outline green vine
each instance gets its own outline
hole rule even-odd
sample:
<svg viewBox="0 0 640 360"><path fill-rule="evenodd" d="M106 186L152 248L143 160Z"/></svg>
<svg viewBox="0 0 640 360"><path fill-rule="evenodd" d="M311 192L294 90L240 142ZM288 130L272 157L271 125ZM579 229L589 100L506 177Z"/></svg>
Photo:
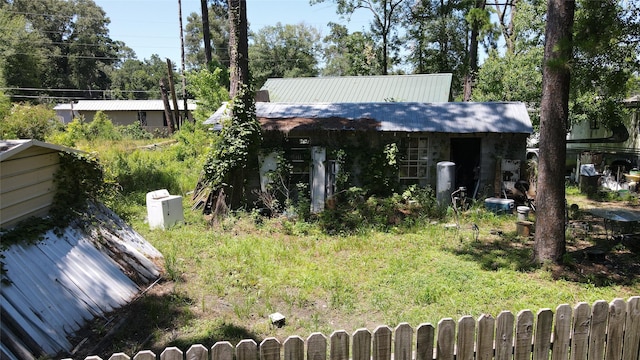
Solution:
<svg viewBox="0 0 640 360"><path fill-rule="evenodd" d="M58 227L66 227L72 219L86 210L89 201L96 201L103 193L105 186L103 168L95 157L89 154L65 153L60 153L60 166L54 177L54 181L57 189L50 212L50 216L54 219Z"/></svg>
<svg viewBox="0 0 640 360"><path fill-rule="evenodd" d="M222 120L222 129L219 135L219 140L213 144L209 152L204 168L204 177L213 192L230 185L232 175L234 171L246 168L250 160L257 151L262 138L260 125L256 118L255 107L251 94L245 85L228 105L230 116Z"/></svg>
<svg viewBox="0 0 640 360"><path fill-rule="evenodd" d="M2 241L0 247L0 251L4 251L14 244L21 243L32 244L42 240L45 233L52 229L61 229L69 225L74 218L84 213L90 200L97 200L104 190L103 169L95 157L84 154L59 152L60 161L58 169L54 175L54 182L56 186L56 192L47 218L42 219L31 217L21 221L10 230L2 231ZM0 272L3 284L7 282L5 265L3 261L4 255L0 253Z"/></svg>

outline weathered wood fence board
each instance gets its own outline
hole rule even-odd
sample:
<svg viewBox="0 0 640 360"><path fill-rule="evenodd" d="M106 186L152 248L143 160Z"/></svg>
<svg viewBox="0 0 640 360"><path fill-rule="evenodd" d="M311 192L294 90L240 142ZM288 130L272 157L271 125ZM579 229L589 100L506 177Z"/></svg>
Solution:
<svg viewBox="0 0 640 360"><path fill-rule="evenodd" d="M210 349L198 344L187 349L186 353L175 347L168 347L158 356L149 350L141 351L134 356L133 360L325 360L373 360L460 360L581 360L585 359L610 360L640 360L640 296L635 296L626 301L616 298L610 303L600 300L593 304L579 303L574 307L559 304L554 313L551 309L542 309L535 315L529 310L520 311L516 317L511 312L503 311L495 319L489 315L481 315L477 321L470 316L463 316L457 323L451 318L441 319L436 328L430 324L421 324L414 330L408 323L401 323L394 330L387 326L378 326L372 333L367 329L358 329L351 335L343 330L334 331L329 338L320 333L313 333L305 340L298 336L290 336L282 343L276 338L265 338L259 345L253 340L242 340L235 346L225 341L214 344ZM123 353L115 353L108 360L131 360L129 356ZM89 356L84 360L102 360L96 356Z"/></svg>

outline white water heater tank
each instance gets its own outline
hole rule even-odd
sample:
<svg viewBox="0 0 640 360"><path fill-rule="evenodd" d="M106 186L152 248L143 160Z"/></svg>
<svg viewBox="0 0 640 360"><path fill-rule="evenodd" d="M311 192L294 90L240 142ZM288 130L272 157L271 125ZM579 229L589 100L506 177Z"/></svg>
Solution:
<svg viewBox="0 0 640 360"><path fill-rule="evenodd" d="M436 190L436 199L440 207L448 207L451 203L451 195L454 189L455 185L455 163L448 161L443 161L436 164L437 173Z"/></svg>
<svg viewBox="0 0 640 360"><path fill-rule="evenodd" d="M162 189L146 193L146 201L148 217L148 222L151 229L155 229L160 228L164 230L180 222L184 222L183 206L182 201L182 197L177 195L170 195L166 189Z"/></svg>

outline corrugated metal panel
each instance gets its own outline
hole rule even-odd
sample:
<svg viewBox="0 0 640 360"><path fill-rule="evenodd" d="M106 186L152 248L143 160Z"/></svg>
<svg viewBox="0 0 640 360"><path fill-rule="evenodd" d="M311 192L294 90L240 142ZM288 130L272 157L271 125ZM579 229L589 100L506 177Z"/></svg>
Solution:
<svg viewBox="0 0 640 360"><path fill-rule="evenodd" d="M275 102L309 103L366 102L383 102L387 101L406 102L449 102L453 74L420 74L418 75L358 76L336 77L292 78L272 78L267 80L261 90L268 90L270 101Z"/></svg>
<svg viewBox="0 0 640 360"><path fill-rule="evenodd" d="M53 109L60 111L69 111L72 107L74 111L150 111L155 110L160 111L164 111L164 104L162 100L80 100L72 106L69 104L59 104ZM192 111L195 110L197 106L194 102L188 102L188 109ZM178 101L178 108L182 111L184 108L184 101ZM173 109L173 103L170 102L171 109Z"/></svg>
<svg viewBox="0 0 640 360"><path fill-rule="evenodd" d="M130 301L140 290L139 286L146 285L160 276L160 271L151 259L159 259L163 256L116 215L102 205L91 207L91 213L96 216L98 225L77 224L67 227L59 237L52 230L46 234L44 240L36 244L17 244L4 251L6 273L3 277L10 281L10 285L1 284L0 304L3 315L32 339L28 343L36 343L49 355L71 350L73 345L68 339L89 320L118 308Z"/></svg>
<svg viewBox="0 0 640 360"><path fill-rule="evenodd" d="M256 103L256 116L261 119L269 119L272 127L285 131L290 130L291 119L313 119L315 128L330 130L347 130L358 128L357 122L367 120L377 122L375 130L382 131L462 133L532 133L532 125L525 104L516 102L462 103L334 103L326 104ZM218 111L207 120L204 124L217 124L225 113L227 107L223 105ZM353 121L352 127L348 123L331 121L336 118Z"/></svg>

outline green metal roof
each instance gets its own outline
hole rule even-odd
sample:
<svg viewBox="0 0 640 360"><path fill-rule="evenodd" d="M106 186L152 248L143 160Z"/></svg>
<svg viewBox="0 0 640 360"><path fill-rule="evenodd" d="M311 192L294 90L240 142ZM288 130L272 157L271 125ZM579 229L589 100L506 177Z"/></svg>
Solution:
<svg viewBox="0 0 640 360"><path fill-rule="evenodd" d="M359 102L415 102L430 103L449 102L451 98L451 92L452 74L448 73L438 74L367 76L323 77L291 78L271 78L267 80L261 90L268 90L270 102L311 103L320 102L325 103L338 102L342 103Z"/></svg>

